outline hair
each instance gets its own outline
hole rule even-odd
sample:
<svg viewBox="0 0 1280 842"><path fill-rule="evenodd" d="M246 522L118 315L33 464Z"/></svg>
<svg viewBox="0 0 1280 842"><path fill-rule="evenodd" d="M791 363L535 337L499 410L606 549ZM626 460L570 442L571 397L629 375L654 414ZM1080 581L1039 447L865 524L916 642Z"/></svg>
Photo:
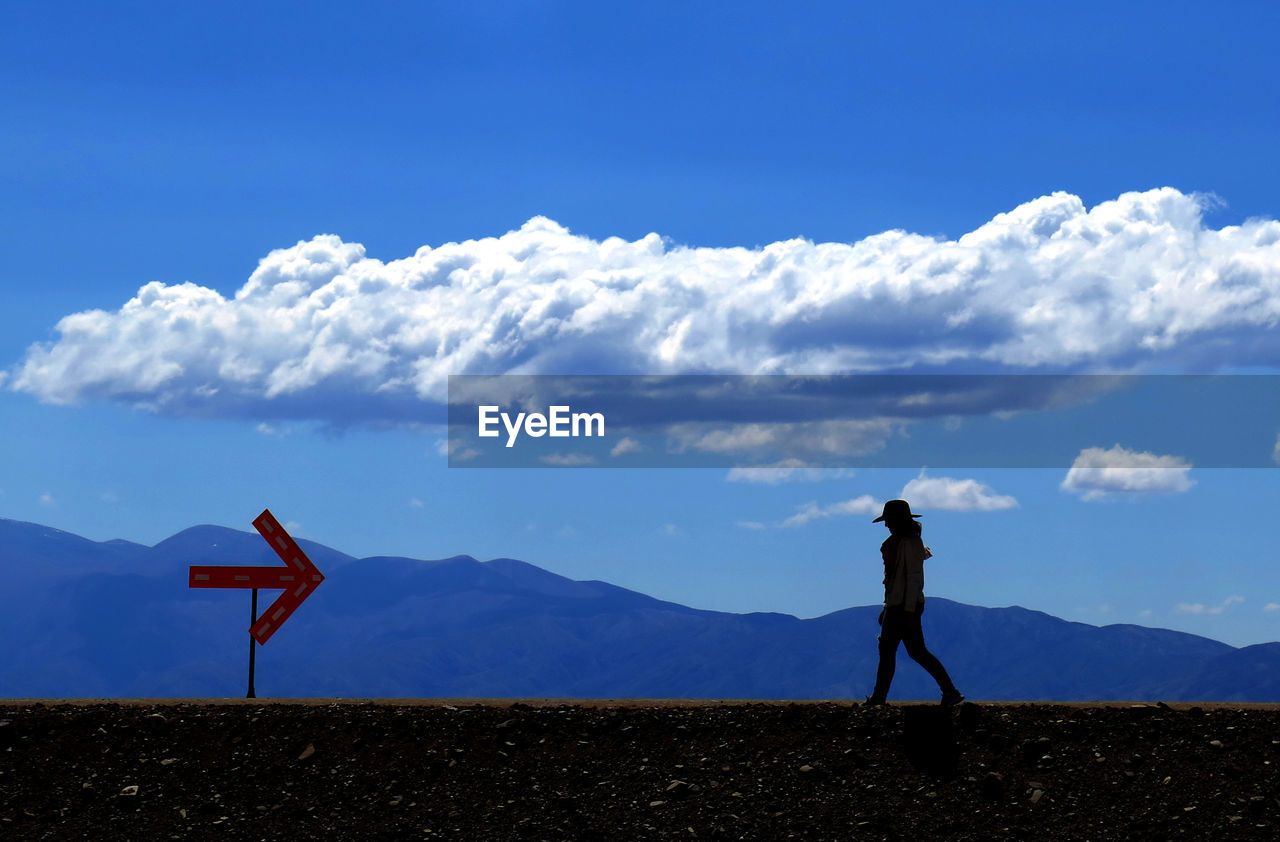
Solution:
<svg viewBox="0 0 1280 842"><path fill-rule="evenodd" d="M885 523L893 534L921 534L922 529L920 523L913 518L908 516L900 518L897 517L886 519Z"/></svg>

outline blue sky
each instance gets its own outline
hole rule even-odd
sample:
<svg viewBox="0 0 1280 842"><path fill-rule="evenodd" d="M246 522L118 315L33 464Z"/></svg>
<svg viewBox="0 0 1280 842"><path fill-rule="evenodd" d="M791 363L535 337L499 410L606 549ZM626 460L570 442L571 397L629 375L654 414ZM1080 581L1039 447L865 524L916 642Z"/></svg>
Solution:
<svg viewBox="0 0 1280 842"><path fill-rule="evenodd" d="M913 487L922 466L774 482L731 481L725 470L448 470L435 432L377 415L380 396L429 403L436 376L480 370L566 373L676 371L1010 370L1276 371L1280 265L1272 232L1280 213L1275 9L1255 3L1226 12L1197 4L1079 4L1053 9L1011 3L940 11L932 4L734 4L497 4L267 4L247 10L200 4L51 4L10 9L0 40L0 290L0 516L43 522L92 537L154 542L197 522L245 528L265 504L307 536L353 554L516 556L575 578L599 578L701 607L814 614L877 600L879 527L861 510ZM1164 469L1153 486L1115 479L1069 483L1063 468L927 472L917 490L933 548L927 592L984 605L1019 604L1086 622L1143 622L1245 643L1280 639L1280 575L1267 513L1279 496L1271 470ZM328 283L342 309L321 318L299 302ZM60 319L96 309L105 315L59 333ZM477 282L479 268L502 267L505 280ZM367 424L334 423L365 410Z"/></svg>

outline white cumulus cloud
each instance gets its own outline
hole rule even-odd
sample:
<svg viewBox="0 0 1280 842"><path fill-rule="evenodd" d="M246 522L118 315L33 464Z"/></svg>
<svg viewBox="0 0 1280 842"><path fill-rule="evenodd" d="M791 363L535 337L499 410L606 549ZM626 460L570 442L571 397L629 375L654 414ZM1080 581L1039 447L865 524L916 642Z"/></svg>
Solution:
<svg viewBox="0 0 1280 842"><path fill-rule="evenodd" d="M1221 615L1232 606L1244 602L1244 597L1237 595L1228 596L1223 602L1216 605L1208 605L1201 603L1180 603L1176 606L1176 610L1182 613L1201 615Z"/></svg>
<svg viewBox="0 0 1280 842"><path fill-rule="evenodd" d="M389 262L368 257L363 246L326 234L270 253L232 297L192 283L148 283L118 309L76 312L57 323L57 340L32 346L6 377L7 386L57 404L109 399L171 414L318 419L332 424L421 422L424 402L442 402L449 373L872 372L918 366L1005 368L1090 366L1130 369L1147 361L1189 370L1218 364L1222 337L1237 339L1235 364L1271 364L1280 350L1280 221L1262 219L1214 230L1203 225L1201 198L1165 188L1125 194L1091 208L1067 192L1034 199L953 240L891 230L850 243L817 243L798 238L754 248L696 248L670 244L654 233L634 241L584 238L541 216L506 234L429 247Z"/></svg>
<svg viewBox="0 0 1280 842"><path fill-rule="evenodd" d="M862 495L852 499L823 506L811 501L801 507L797 512L784 520L781 525L785 527L799 527L816 520L839 516L874 513L879 515L880 505L869 495Z"/></svg>
<svg viewBox="0 0 1280 842"><path fill-rule="evenodd" d="M596 459L590 455L577 453L552 453L539 456L539 460L544 464L555 467L583 467L596 464Z"/></svg>
<svg viewBox="0 0 1280 842"><path fill-rule="evenodd" d="M610 450L610 456L615 457L630 453L640 452L644 449L640 442L630 437L622 437Z"/></svg>
<svg viewBox="0 0 1280 842"><path fill-rule="evenodd" d="M1119 495L1186 492L1195 483L1187 476L1192 465L1181 457L1128 450L1117 444L1108 450L1097 447L1084 449L1076 458L1060 486L1063 490L1080 495L1084 501L1104 500Z"/></svg>
<svg viewBox="0 0 1280 842"><path fill-rule="evenodd" d="M931 509L947 511L991 511L1017 508L1018 502L1013 496L998 494L986 485L973 479L961 479L945 477L927 477L922 470L920 475L908 482L901 491L901 498L908 500L914 509L926 510Z"/></svg>
<svg viewBox="0 0 1280 842"><path fill-rule="evenodd" d="M440 439L435 442L438 455L449 457L451 462L466 462L482 454L479 450L465 446L465 442L459 439Z"/></svg>
<svg viewBox="0 0 1280 842"><path fill-rule="evenodd" d="M793 482L815 482L851 478L857 474L853 469L809 467L804 461L796 459L786 459L776 464L758 467L736 467L729 470L726 476L726 481L767 484L777 484Z"/></svg>
<svg viewBox="0 0 1280 842"><path fill-rule="evenodd" d="M877 418L868 420L835 419L822 421L749 423L684 422L670 425L666 431L677 450L691 449L718 454L749 454L762 450L783 449L817 459L836 456L856 456L872 453L880 449L899 426L890 420ZM804 461L796 458L795 465Z"/></svg>

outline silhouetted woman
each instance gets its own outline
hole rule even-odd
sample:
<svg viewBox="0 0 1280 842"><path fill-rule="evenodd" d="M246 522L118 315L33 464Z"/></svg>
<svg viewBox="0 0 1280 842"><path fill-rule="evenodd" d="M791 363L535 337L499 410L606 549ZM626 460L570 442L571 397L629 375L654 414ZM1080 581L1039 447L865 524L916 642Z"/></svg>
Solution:
<svg viewBox="0 0 1280 842"><path fill-rule="evenodd" d="M883 507L882 515L872 522L884 522L891 534L880 547L885 570L884 582L885 588L884 607L880 615L879 660L875 688L865 703L872 705L884 705L895 670L896 653L900 642L905 643L908 655L930 673L938 684L942 694L941 703L945 706L957 705L965 698L955 687L943 666L925 645L921 623L921 615L925 604L923 562L932 555L922 541L920 524L914 519L921 516L912 513L906 500L889 500Z"/></svg>

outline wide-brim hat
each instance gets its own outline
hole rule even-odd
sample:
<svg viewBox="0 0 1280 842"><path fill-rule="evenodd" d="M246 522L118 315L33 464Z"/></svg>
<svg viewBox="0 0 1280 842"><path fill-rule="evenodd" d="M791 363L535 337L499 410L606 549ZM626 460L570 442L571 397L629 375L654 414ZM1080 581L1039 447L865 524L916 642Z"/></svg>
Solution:
<svg viewBox="0 0 1280 842"><path fill-rule="evenodd" d="M920 518L921 514L915 514L911 512L908 501L899 499L887 501L884 505L881 516L873 520L873 523L880 522L890 519Z"/></svg>

